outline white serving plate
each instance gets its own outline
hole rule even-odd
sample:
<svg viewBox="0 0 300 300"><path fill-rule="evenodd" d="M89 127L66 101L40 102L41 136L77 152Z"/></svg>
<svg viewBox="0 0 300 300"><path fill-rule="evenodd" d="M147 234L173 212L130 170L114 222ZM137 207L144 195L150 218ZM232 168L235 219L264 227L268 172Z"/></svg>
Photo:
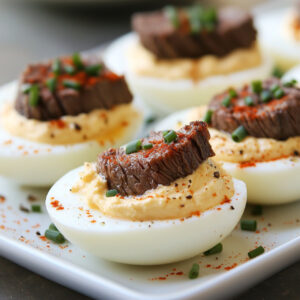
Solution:
<svg viewBox="0 0 300 300"><path fill-rule="evenodd" d="M243 232L238 228L223 242L224 249L221 254L208 257L201 255L180 263L150 267L141 267L118 264L105 261L88 254L69 243L59 246L40 238L35 232L39 231L43 236L44 231L49 227L50 221L43 203L47 190L22 187L0 176L0 195L5 196L5 201L0 201L0 254L9 259L47 278L92 297L106 299L154 299L166 300L174 299L223 298L228 295L234 294L254 284L300 258L300 202L282 206L264 208L264 216L257 217L259 233ZM28 195L34 195L42 205L44 213L27 213L20 211L19 204L29 207L30 203L27 199ZM249 261L247 257L247 253L259 245L265 246L266 254ZM200 266L199 278L192 280L188 279L188 273L191 266L194 262L198 262ZM7 100L2 97L11 86L0 87L0 102ZM247 209L244 218L253 218Z"/></svg>

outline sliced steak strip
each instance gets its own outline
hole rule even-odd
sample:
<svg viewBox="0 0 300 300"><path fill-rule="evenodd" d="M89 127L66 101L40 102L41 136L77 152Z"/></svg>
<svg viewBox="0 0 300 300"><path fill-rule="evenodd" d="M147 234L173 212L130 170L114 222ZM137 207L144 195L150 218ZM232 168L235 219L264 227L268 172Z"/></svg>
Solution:
<svg viewBox="0 0 300 300"><path fill-rule="evenodd" d="M117 105L126 104L132 102L132 96L123 76L119 76L107 69L99 60L95 62L95 58L83 60L84 67L90 66L96 63L102 65L101 71L96 75L90 75L83 70L79 70L71 75L66 73L64 69L65 65L72 66L72 59L68 57L60 58L61 64L61 70L59 74L56 78L56 86L54 91L50 91L46 83L48 79L55 77L55 75L52 71L52 62L29 65L21 76L19 90L15 102L15 109L22 115L29 119L35 119L45 121L57 119L65 115L77 115L81 113L87 113L95 109L110 109ZM34 84L39 86L39 99L37 105L30 105L29 94L24 92L24 86ZM66 80L74 81L80 84L80 88L76 89L75 88L65 87L63 83Z"/></svg>
<svg viewBox="0 0 300 300"><path fill-rule="evenodd" d="M254 43L256 39L256 31L254 27L252 17L249 13L237 8L228 7L220 10L218 14L217 24L213 30L202 30L197 33L192 33L186 11L183 9L178 9L180 24L178 28L174 27L164 12L165 11L158 11L134 14L132 18L132 26L134 30L138 35L143 46L159 58L163 59L182 58L198 58L205 55L214 55L220 57L224 56L237 49L251 47Z"/></svg>
<svg viewBox="0 0 300 300"><path fill-rule="evenodd" d="M296 136L300 136L300 89L295 87L286 87L279 79L271 78L262 82L262 90L268 91L277 84L285 94L277 100L272 96L269 102L264 103L260 95L252 91L251 85L246 85L237 92L237 97L233 98L230 105L226 108L222 103L223 99L229 95L228 91L218 95L213 98L209 105L209 109L214 111L212 116L211 127L231 133L242 124L250 136L262 138L271 138L279 140L284 140L290 137ZM245 99L249 95L253 101L253 106L246 106Z"/></svg>
<svg viewBox="0 0 300 300"><path fill-rule="evenodd" d="M185 177L197 169L200 164L208 158L215 155L209 143L210 136L205 122L197 121L185 126L177 132L177 139L169 144L165 142L162 132L151 132L150 135L142 140L142 144L153 143L153 148L146 150L141 150L135 153L127 154L123 148L117 149L110 149L99 156L97 163L97 172L107 179L108 189L116 189L120 194L125 196L132 195L142 195L146 190L155 189L159 184L167 186L177 179Z"/></svg>

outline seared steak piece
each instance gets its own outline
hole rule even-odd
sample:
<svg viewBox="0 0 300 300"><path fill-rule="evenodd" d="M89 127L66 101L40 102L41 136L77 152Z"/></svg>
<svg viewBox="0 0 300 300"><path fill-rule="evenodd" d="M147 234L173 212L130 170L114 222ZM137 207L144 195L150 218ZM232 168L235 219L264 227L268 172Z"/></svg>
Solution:
<svg viewBox="0 0 300 300"><path fill-rule="evenodd" d="M84 60L77 56L77 60L71 57L64 57L60 59L41 64L29 65L21 76L19 89L15 103L15 108L19 113L27 118L45 121L59 118L65 115L77 115L81 113L87 113L95 109L110 109L117 105L129 103L133 100L130 92L123 76L119 76L107 69L101 61L89 59ZM32 92L32 88L37 89Z"/></svg>
<svg viewBox="0 0 300 300"><path fill-rule="evenodd" d="M236 92L236 94L229 102L227 108L224 104L232 92L232 90L215 96L210 103L209 107L213 112L211 120L211 126L217 129L232 133L240 125L244 126L250 136L265 138L271 138L279 140L284 140L290 137L296 136L300 136L300 89L293 86L295 82L284 83L275 78L271 78L262 82L258 81L245 86Z"/></svg>
<svg viewBox="0 0 300 300"><path fill-rule="evenodd" d="M240 9L234 8L225 8L218 11L215 20L212 15L210 18L205 16L197 18L197 14L190 10L180 9L174 9L178 19L178 26L168 17L166 11L158 11L135 14L132 19L132 27L137 33L143 46L149 50L159 58L167 59L178 58L198 58L207 55L214 55L220 57L224 56L236 49L243 48L248 48L253 45L256 39L256 31L253 24L252 16L248 13Z"/></svg>
<svg viewBox="0 0 300 300"><path fill-rule="evenodd" d="M214 153L208 141L210 136L205 122L197 121L185 126L177 132L177 138L173 141L169 143L165 142L163 132L151 132L149 136L141 140L142 145L152 144L153 148L146 150L142 149L135 153L127 154L124 148L116 149L110 149L98 156L97 166L97 170L100 175L104 176L107 181L108 189L115 189L122 195L142 195L146 190L155 189L159 184L167 186L177 179L181 178L193 173L203 161L214 155Z"/></svg>

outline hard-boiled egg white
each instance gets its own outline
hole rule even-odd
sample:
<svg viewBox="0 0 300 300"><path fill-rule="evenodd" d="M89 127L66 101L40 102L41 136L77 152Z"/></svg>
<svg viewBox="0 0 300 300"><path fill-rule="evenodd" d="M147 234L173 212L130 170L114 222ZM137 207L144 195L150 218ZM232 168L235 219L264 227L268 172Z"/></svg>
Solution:
<svg viewBox="0 0 300 300"><path fill-rule="evenodd" d="M117 73L125 73L129 85L134 93L158 114L166 114L178 110L197 105L206 104L216 92L224 90L229 86L233 87L237 87L249 81L266 78L271 72L273 65L272 60L264 54L262 64L254 68L225 75L212 76L196 82L191 79L173 80L169 80L151 77L139 76L130 71L128 64L127 56L128 50L138 39L136 34L130 33L118 39L109 46L104 57L108 67Z"/></svg>
<svg viewBox="0 0 300 300"><path fill-rule="evenodd" d="M50 217L59 230L69 241L90 253L105 259L117 262L140 265L150 265L171 263L192 257L211 248L231 233L242 215L246 204L246 188L244 183L234 179L234 186L235 192L230 203L224 203L202 213L198 216L183 219L143 221L145 222L115 219L102 215L100 211L92 209L86 204L84 197L69 191L79 179L79 173L84 169L80 167L70 172L56 182L47 195L46 206Z"/></svg>
<svg viewBox="0 0 300 300"><path fill-rule="evenodd" d="M96 159L98 153L102 152L109 147L117 147L131 140L136 134L142 118L132 119L132 123L124 129L123 135L116 141L112 142L107 140L100 144L96 141L90 141L82 143L66 145L53 145L34 142L21 138L12 135L0 126L0 175L8 177L23 185L40 186L48 186L53 184L60 177L70 170L81 165L84 161L92 161ZM0 88L0 108L7 101L12 101L15 97L17 87L17 83L11 83Z"/></svg>
<svg viewBox="0 0 300 300"><path fill-rule="evenodd" d="M300 200L300 186L299 182L300 174L300 157L293 156L293 157L264 162L258 162L249 166L243 165L243 168L240 163L223 162L223 168L231 175L236 178L245 182L247 186L247 199L249 203L268 205L288 203L293 201ZM192 121L190 117L192 109L189 109L174 113L155 125L155 130L164 130L172 128L177 128ZM217 155L216 157L212 157L212 159L217 159Z"/></svg>
<svg viewBox="0 0 300 300"><path fill-rule="evenodd" d="M300 41L293 40L289 34L287 29L288 19L292 13L292 5L291 1L278 1L275 3L272 2L257 9L258 13L255 22L259 33L258 38L262 50L271 55L274 60L276 65L285 70L286 70L300 63Z"/></svg>

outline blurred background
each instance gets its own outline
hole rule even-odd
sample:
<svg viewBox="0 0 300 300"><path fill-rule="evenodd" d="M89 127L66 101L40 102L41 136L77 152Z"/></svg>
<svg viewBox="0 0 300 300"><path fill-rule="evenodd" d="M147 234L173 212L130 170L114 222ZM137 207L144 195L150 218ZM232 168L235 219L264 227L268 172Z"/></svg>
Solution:
<svg viewBox="0 0 300 300"><path fill-rule="evenodd" d="M136 0L38 0L34 1L24 0L0 0L0 84L10 81L16 78L27 63L42 60L60 55L93 48L110 41L130 30L130 17L133 12L141 10L148 10L161 7L167 4L177 4L186 5L195 1ZM206 1L211 4L216 3L220 5L236 4L248 8L262 1L256 0L215 0L213 1Z"/></svg>

